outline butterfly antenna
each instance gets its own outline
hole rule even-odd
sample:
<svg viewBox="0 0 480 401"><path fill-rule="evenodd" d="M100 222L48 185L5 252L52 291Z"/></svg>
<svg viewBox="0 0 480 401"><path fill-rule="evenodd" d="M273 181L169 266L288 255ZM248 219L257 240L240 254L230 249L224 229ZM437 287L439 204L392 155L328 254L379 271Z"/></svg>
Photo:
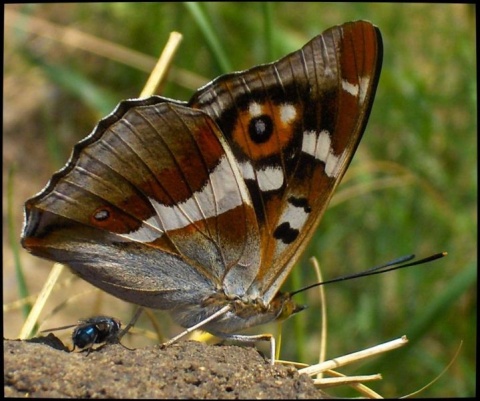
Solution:
<svg viewBox="0 0 480 401"><path fill-rule="evenodd" d="M140 316L144 309L143 307L138 307L134 315L130 321L124 329L118 334L117 338L120 343L120 339L129 331L131 327L133 327L136 322Z"/></svg>
<svg viewBox="0 0 480 401"><path fill-rule="evenodd" d="M371 268L361 272L338 277L333 279L310 285L290 293L290 297L296 294L318 286L356 278L365 277L373 275L380 274L395 270L413 266L428 263L441 258L447 256L447 252L441 252L422 259L406 263L414 259L416 255L408 255L401 257L395 259L382 265Z"/></svg>

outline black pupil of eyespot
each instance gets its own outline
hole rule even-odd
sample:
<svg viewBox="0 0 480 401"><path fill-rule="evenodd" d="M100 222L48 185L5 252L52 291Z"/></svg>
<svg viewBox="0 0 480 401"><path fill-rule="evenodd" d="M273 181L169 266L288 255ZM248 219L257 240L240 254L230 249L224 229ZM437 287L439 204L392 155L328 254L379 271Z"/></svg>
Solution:
<svg viewBox="0 0 480 401"><path fill-rule="evenodd" d="M262 115L251 119L249 125L249 130L250 138L256 143L262 143L267 142L270 138L273 132L273 123L271 119L268 115Z"/></svg>

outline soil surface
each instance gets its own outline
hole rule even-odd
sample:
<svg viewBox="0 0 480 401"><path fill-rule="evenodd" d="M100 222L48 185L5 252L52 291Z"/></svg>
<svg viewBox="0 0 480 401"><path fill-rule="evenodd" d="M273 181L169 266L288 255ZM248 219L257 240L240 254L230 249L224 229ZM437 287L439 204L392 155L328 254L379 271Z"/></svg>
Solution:
<svg viewBox="0 0 480 401"><path fill-rule="evenodd" d="M69 352L60 340L52 334L48 336L26 341L4 340L4 397L89 398L184 398L207 399L296 399L324 397L324 393L314 387L312 380L307 375L299 375L295 368L278 365L272 367L254 348L222 345L213 346L191 341L180 342L164 349L158 346L129 350L119 344L107 344L87 356L86 352Z"/></svg>

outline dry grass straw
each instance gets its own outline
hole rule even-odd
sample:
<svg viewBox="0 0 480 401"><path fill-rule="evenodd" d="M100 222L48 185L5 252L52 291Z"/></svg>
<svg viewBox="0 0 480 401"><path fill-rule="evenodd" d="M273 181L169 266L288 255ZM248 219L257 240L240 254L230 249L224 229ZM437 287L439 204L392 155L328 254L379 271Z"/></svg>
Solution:
<svg viewBox="0 0 480 401"><path fill-rule="evenodd" d="M146 97L152 95L163 82L173 61L173 58L178 48L182 38L182 35L176 32L172 32L162 53L154 67L145 86L141 92L141 97ZM65 266L55 263L36 301L19 334L19 339L27 339L32 335L34 328L37 324L41 313ZM45 25L45 23L40 21L34 22L33 26L39 25L39 29L54 36L60 28L53 28ZM67 37L67 42L72 42L68 38L74 36L79 35L79 33L70 32L69 28L63 28L66 34L70 33ZM93 42L91 47L95 47L99 43ZM72 44L78 43L74 40Z"/></svg>

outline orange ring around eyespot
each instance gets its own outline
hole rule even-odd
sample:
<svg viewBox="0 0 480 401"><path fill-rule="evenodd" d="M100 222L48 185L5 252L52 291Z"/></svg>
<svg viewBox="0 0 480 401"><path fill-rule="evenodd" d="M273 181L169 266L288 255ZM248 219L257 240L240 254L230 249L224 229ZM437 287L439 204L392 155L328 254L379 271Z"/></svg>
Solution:
<svg viewBox="0 0 480 401"><path fill-rule="evenodd" d="M260 105L262 114L271 117L273 125L273 132L269 139L262 143L256 143L251 137L248 127L252 118L258 117L258 115L252 115L249 109L240 111L232 132L232 139L242 150L247 157L252 160L260 160L267 157L280 154L285 147L290 143L294 135L295 121L302 118L297 108L291 104L272 104L264 103ZM290 110L291 116L285 116L285 110Z"/></svg>

